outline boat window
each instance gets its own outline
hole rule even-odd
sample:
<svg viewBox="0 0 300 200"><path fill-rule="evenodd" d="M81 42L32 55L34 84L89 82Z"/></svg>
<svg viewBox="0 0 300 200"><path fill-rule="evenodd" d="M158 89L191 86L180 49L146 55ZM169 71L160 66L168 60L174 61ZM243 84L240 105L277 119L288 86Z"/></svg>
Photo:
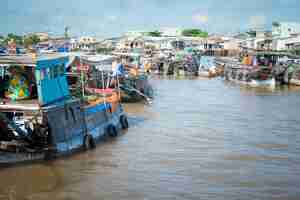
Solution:
<svg viewBox="0 0 300 200"><path fill-rule="evenodd" d="M58 77L59 77L60 73L60 67L61 66L57 65L52 68L53 70L53 77L54 79Z"/></svg>
<svg viewBox="0 0 300 200"><path fill-rule="evenodd" d="M36 82L40 77L40 72L38 71L35 72L32 68L26 66L22 67L16 66L10 66L6 68L1 77L0 84L0 99L3 99L15 101L21 100L25 101L26 100L30 100L36 98L36 93L37 89Z"/></svg>

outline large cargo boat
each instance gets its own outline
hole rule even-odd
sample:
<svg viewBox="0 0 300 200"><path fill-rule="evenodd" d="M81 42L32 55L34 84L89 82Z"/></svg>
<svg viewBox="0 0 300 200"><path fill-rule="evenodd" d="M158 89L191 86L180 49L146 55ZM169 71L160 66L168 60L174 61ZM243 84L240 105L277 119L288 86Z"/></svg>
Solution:
<svg viewBox="0 0 300 200"><path fill-rule="evenodd" d="M1 84L0 98L1 102L0 107L0 165L10 165L27 162L47 159L70 154L80 150L87 150L93 148L104 136L108 135L114 137L118 135L120 129L128 129L128 123L127 118L119 101L118 91L112 90L108 91L104 91L97 96L86 96L75 97L70 91L66 75L66 65L69 57L53 54L38 57L29 55L17 56L0 56L0 67L1 71L0 80Z"/></svg>

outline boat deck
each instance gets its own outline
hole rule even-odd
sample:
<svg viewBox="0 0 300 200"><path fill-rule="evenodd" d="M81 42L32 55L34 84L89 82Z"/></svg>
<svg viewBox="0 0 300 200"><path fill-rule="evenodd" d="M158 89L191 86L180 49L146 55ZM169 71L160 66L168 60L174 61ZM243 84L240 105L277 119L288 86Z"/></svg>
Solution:
<svg viewBox="0 0 300 200"><path fill-rule="evenodd" d="M19 111L17 110L24 111L38 111L40 108L38 101L38 99L32 99L22 100L14 101L6 99L1 99L0 97L0 110L3 111Z"/></svg>

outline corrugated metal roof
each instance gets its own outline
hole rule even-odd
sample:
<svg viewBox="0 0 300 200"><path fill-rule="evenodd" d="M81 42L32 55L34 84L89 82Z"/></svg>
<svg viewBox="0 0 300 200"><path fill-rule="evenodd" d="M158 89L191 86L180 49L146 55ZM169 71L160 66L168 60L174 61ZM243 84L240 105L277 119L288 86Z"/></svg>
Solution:
<svg viewBox="0 0 300 200"><path fill-rule="evenodd" d="M37 61L42 60L49 60L64 57L67 55L54 53L55 54L48 54L38 55L37 57L33 54L15 55L8 55L0 56L0 65L12 65L29 66L33 67L36 66Z"/></svg>

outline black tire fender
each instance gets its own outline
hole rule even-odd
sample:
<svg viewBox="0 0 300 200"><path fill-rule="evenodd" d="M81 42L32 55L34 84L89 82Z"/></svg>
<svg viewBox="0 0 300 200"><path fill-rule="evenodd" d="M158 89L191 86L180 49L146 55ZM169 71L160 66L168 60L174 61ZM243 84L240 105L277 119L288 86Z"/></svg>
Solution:
<svg viewBox="0 0 300 200"><path fill-rule="evenodd" d="M96 145L93 137L89 134L87 134L84 138L83 142L83 146L85 150L89 150L95 148Z"/></svg>
<svg viewBox="0 0 300 200"><path fill-rule="evenodd" d="M110 124L107 128L107 134L111 137L117 137L118 135L118 131L116 127L117 126L111 125Z"/></svg>
<svg viewBox="0 0 300 200"><path fill-rule="evenodd" d="M120 123L123 130L130 128L129 127L128 119L126 115L121 115L120 118Z"/></svg>

